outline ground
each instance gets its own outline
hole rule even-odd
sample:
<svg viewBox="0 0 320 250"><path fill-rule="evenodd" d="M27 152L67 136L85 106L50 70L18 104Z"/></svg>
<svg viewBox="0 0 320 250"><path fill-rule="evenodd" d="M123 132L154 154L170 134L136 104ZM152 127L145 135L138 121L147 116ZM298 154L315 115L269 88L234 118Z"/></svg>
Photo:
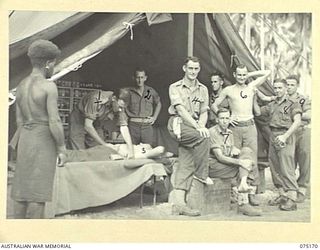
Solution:
<svg viewBox="0 0 320 250"><path fill-rule="evenodd" d="M230 209L217 213L195 217L181 216L177 216L171 215L171 206L167 201L167 197L164 195L157 197L157 204L153 206L152 198L153 198L152 194L146 192L144 196L144 206L140 209L140 197L139 190L137 190L126 197L111 204L97 207L84 209L79 211L74 211L70 214L60 215L55 218L60 219L130 219L134 220L138 219L142 219L146 220L150 219L165 220L202 220L225 221L242 221L295 222L310 222L310 199L306 199L305 203L298 203L298 210L288 212L279 210L277 207L268 206L266 203L276 195L272 182L269 169L267 167L266 172L266 192L262 194L258 194L261 203L260 207L263 211L263 215L259 217L249 217L237 213L237 209L235 204L230 204ZM7 214L7 218L12 218L12 201L8 199ZM10 192L10 186L7 191Z"/></svg>

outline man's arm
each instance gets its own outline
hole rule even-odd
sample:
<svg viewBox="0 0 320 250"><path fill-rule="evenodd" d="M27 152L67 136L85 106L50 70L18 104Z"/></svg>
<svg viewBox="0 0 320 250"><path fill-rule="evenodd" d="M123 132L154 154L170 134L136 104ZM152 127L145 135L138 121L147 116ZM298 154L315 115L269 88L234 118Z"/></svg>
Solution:
<svg viewBox="0 0 320 250"><path fill-rule="evenodd" d="M152 117L150 117L150 124L153 125L157 119L158 116L161 110L162 105L160 99L159 101L156 105L155 110Z"/></svg>
<svg viewBox="0 0 320 250"><path fill-rule="evenodd" d="M267 96L262 93L262 92L257 89L256 92L257 96L263 101L268 102L274 101L276 98L276 96Z"/></svg>
<svg viewBox="0 0 320 250"><path fill-rule="evenodd" d="M279 141L281 143L285 143L288 138L298 129L301 124L301 115L302 114L298 113L297 114L293 116L295 117L293 119L294 121L288 130L282 135L280 135L276 137L276 141Z"/></svg>
<svg viewBox="0 0 320 250"><path fill-rule="evenodd" d="M134 150L132 142L130 133L127 125L121 125L120 127L120 131L123 138L127 145L128 149L128 154L127 158L129 159L134 158Z"/></svg>
<svg viewBox="0 0 320 250"><path fill-rule="evenodd" d="M201 103L200 114L198 123L201 127L205 127L208 119L208 115L209 101L209 96L207 88L206 90L203 94L203 103Z"/></svg>
<svg viewBox="0 0 320 250"><path fill-rule="evenodd" d="M248 74L248 77L259 76L259 77L248 84L252 87L256 87L260 86L263 82L265 82L268 76L270 75L271 71L269 70L260 70L258 71L249 72Z"/></svg>
<svg viewBox="0 0 320 250"><path fill-rule="evenodd" d="M104 140L100 137L93 125L94 120L87 118L85 118L84 127L85 131L97 142L102 145L104 145L106 144Z"/></svg>
<svg viewBox="0 0 320 250"><path fill-rule="evenodd" d="M64 139L64 132L61 120L58 111L58 107L57 103L58 97L58 93L56 85L52 82L48 82L47 95L47 109L49 121L49 127L52 135L56 142L58 153L63 153L66 149Z"/></svg>
<svg viewBox="0 0 320 250"><path fill-rule="evenodd" d="M18 102L16 102L16 118L17 128L18 128L22 125L23 121L23 119L20 108Z"/></svg>
<svg viewBox="0 0 320 250"><path fill-rule="evenodd" d="M303 113L301 119L301 120L306 121L312 120L311 119L311 110L310 109L304 112Z"/></svg>
<svg viewBox="0 0 320 250"><path fill-rule="evenodd" d="M229 88L226 88L222 90L219 96L212 105L211 108L212 111L216 114L219 108L217 107L225 100L223 99L227 98L227 89Z"/></svg>
<svg viewBox="0 0 320 250"><path fill-rule="evenodd" d="M250 160L245 160L237 159L223 155L222 150L219 148L214 148L212 150L216 157L218 161L222 163L227 165L231 165L244 168L245 169L249 171L251 170L251 166L253 162Z"/></svg>

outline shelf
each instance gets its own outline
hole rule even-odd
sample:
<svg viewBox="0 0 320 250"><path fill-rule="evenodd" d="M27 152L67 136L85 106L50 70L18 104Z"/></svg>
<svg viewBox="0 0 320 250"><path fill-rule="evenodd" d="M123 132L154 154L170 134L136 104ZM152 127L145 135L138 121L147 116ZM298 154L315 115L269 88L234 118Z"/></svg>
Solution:
<svg viewBox="0 0 320 250"><path fill-rule="evenodd" d="M70 99L70 96L58 96L58 98L63 98Z"/></svg>
<svg viewBox="0 0 320 250"><path fill-rule="evenodd" d="M58 111L70 111L70 109L64 109L58 108Z"/></svg>

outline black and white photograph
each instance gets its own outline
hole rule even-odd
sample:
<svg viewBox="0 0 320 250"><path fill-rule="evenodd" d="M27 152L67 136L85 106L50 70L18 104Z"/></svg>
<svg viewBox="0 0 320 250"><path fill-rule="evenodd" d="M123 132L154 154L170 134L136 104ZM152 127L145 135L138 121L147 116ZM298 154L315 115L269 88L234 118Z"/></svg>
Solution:
<svg viewBox="0 0 320 250"><path fill-rule="evenodd" d="M247 12L238 13L136 12L92 12L29 10L12 10L8 12L9 38L9 76L6 219L95 220L189 220L208 221L311 222L311 174L312 38L312 13L305 12L269 13Z"/></svg>

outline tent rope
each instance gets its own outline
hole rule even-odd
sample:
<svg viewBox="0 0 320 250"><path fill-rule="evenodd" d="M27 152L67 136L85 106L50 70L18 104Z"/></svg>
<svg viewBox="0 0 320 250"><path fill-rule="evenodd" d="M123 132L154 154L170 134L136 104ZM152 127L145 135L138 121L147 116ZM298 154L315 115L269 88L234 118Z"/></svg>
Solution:
<svg viewBox="0 0 320 250"><path fill-rule="evenodd" d="M130 29L130 35L131 33L130 38L132 41L133 39L133 28L134 24L127 22L123 22L123 25L127 26L124 28L129 29Z"/></svg>

